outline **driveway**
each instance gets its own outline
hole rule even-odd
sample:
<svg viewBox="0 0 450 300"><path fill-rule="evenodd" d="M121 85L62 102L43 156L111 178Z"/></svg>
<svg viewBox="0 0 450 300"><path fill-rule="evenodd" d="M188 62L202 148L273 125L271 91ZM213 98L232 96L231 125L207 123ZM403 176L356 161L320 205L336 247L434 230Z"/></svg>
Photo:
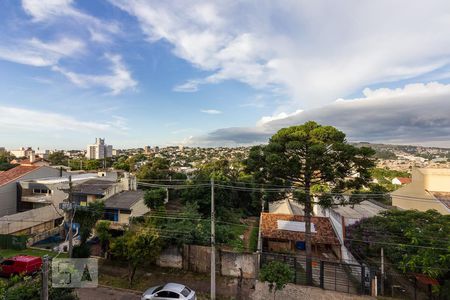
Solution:
<svg viewBox="0 0 450 300"><path fill-rule="evenodd" d="M93 288L77 289L77 293L80 299L81 300L141 300L140 296L134 293L121 290L112 289L103 287L96 287L98 288Z"/></svg>

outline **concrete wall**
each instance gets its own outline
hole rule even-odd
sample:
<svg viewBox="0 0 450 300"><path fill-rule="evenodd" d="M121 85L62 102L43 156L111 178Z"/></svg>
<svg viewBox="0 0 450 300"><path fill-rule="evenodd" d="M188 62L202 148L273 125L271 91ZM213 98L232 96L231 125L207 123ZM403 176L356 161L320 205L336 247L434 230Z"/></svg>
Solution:
<svg viewBox="0 0 450 300"><path fill-rule="evenodd" d="M227 276L238 277L243 276L243 278L255 278L257 271L257 256L252 253L240 253L228 251L219 251L220 271L221 275Z"/></svg>
<svg viewBox="0 0 450 300"><path fill-rule="evenodd" d="M325 290L319 288L303 286L299 285L287 284L283 290L277 291L275 295L275 299L290 300L308 300L312 299L317 300L359 300L376 299L368 296L361 296ZM250 299L255 300L259 300L274 299L273 294L269 289L268 283L257 282L255 286L255 291L250 295Z"/></svg>
<svg viewBox="0 0 450 300"><path fill-rule="evenodd" d="M157 264L162 267L167 267L183 269L199 273L210 273L211 253L211 248L206 246L188 245L184 245L182 251L175 247L171 247L163 251L157 261ZM244 253L219 250L216 254L216 269L219 274L224 276L239 277L242 273L243 278L255 278L257 273L257 255L253 253Z"/></svg>
<svg viewBox="0 0 450 300"><path fill-rule="evenodd" d="M156 262L158 266L163 267L167 267L181 269L183 268L183 257L181 253L181 251L179 251L177 247L172 246L169 248L164 250L159 257Z"/></svg>

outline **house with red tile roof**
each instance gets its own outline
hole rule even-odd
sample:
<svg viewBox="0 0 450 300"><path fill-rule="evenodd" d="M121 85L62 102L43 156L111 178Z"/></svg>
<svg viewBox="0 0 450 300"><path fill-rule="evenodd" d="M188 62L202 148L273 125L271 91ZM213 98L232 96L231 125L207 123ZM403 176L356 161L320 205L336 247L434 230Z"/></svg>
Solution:
<svg viewBox="0 0 450 300"><path fill-rule="evenodd" d="M300 254L304 254L305 244L305 221L304 216L300 215L271 213L261 213L260 226L260 234L262 241L262 247L263 251ZM312 248L314 256L322 257L328 259L341 259L340 242L328 217L311 217L311 222Z"/></svg>
<svg viewBox="0 0 450 300"><path fill-rule="evenodd" d="M60 170L46 166L27 166L19 165L7 171L0 173L0 217L7 215L13 214L17 212L17 205L18 197L20 194L20 188L18 183L20 180L44 178L49 177L55 177L60 175Z"/></svg>

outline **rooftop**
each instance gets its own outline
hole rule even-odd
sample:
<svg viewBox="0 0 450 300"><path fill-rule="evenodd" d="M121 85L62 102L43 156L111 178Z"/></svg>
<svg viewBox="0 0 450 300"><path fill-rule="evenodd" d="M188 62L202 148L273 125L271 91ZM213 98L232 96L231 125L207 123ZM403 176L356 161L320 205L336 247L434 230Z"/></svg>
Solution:
<svg viewBox="0 0 450 300"><path fill-rule="evenodd" d="M7 171L0 173L0 186L1 186L19 179L23 176L41 167L37 166L17 166Z"/></svg>
<svg viewBox="0 0 450 300"><path fill-rule="evenodd" d="M0 234L7 234L12 233L32 227L43 223L61 218L63 218L63 211L56 207L57 206L49 205L43 207L30 210L10 215L4 216L0 218Z"/></svg>
<svg viewBox="0 0 450 300"><path fill-rule="evenodd" d="M354 205L353 207L349 205L343 206L338 206L331 209L345 218L349 218L358 219L373 217L386 210L386 209L369 201L366 200Z"/></svg>
<svg viewBox="0 0 450 300"><path fill-rule="evenodd" d="M442 203L449 209L450 209L450 192L431 192L432 195Z"/></svg>
<svg viewBox="0 0 450 300"><path fill-rule="evenodd" d="M98 179L91 179L77 185L73 188L73 192L77 194L97 195L102 196L105 194L106 190L107 190L111 187L117 183L115 181L111 181Z"/></svg>
<svg viewBox="0 0 450 300"><path fill-rule="evenodd" d="M109 198L105 201L105 208L124 209L125 209L129 210L134 204L143 199L144 195L144 191L138 190L140 191L124 191L113 196Z"/></svg>
<svg viewBox="0 0 450 300"><path fill-rule="evenodd" d="M278 226L279 220L297 222L304 222L304 216L298 215L281 214L263 213L261 215L261 234L263 238L277 239L282 240L301 241L305 241L305 233L301 231L297 227L296 231L282 229ZM334 232L333 228L329 219L324 217L311 217L312 228L315 228L316 233L312 233L312 243L317 244L330 244L339 245L339 242ZM295 224L297 223L290 223Z"/></svg>

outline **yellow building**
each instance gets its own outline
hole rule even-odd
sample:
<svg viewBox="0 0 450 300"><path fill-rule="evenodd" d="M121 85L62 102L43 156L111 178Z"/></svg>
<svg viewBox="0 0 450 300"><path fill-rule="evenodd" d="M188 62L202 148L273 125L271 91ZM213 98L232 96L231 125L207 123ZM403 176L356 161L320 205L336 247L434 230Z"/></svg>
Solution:
<svg viewBox="0 0 450 300"><path fill-rule="evenodd" d="M450 169L426 168L419 168L412 171L412 182L391 193L392 199L392 205L404 209L415 209L421 211L425 211L433 208L442 214L450 214Z"/></svg>

